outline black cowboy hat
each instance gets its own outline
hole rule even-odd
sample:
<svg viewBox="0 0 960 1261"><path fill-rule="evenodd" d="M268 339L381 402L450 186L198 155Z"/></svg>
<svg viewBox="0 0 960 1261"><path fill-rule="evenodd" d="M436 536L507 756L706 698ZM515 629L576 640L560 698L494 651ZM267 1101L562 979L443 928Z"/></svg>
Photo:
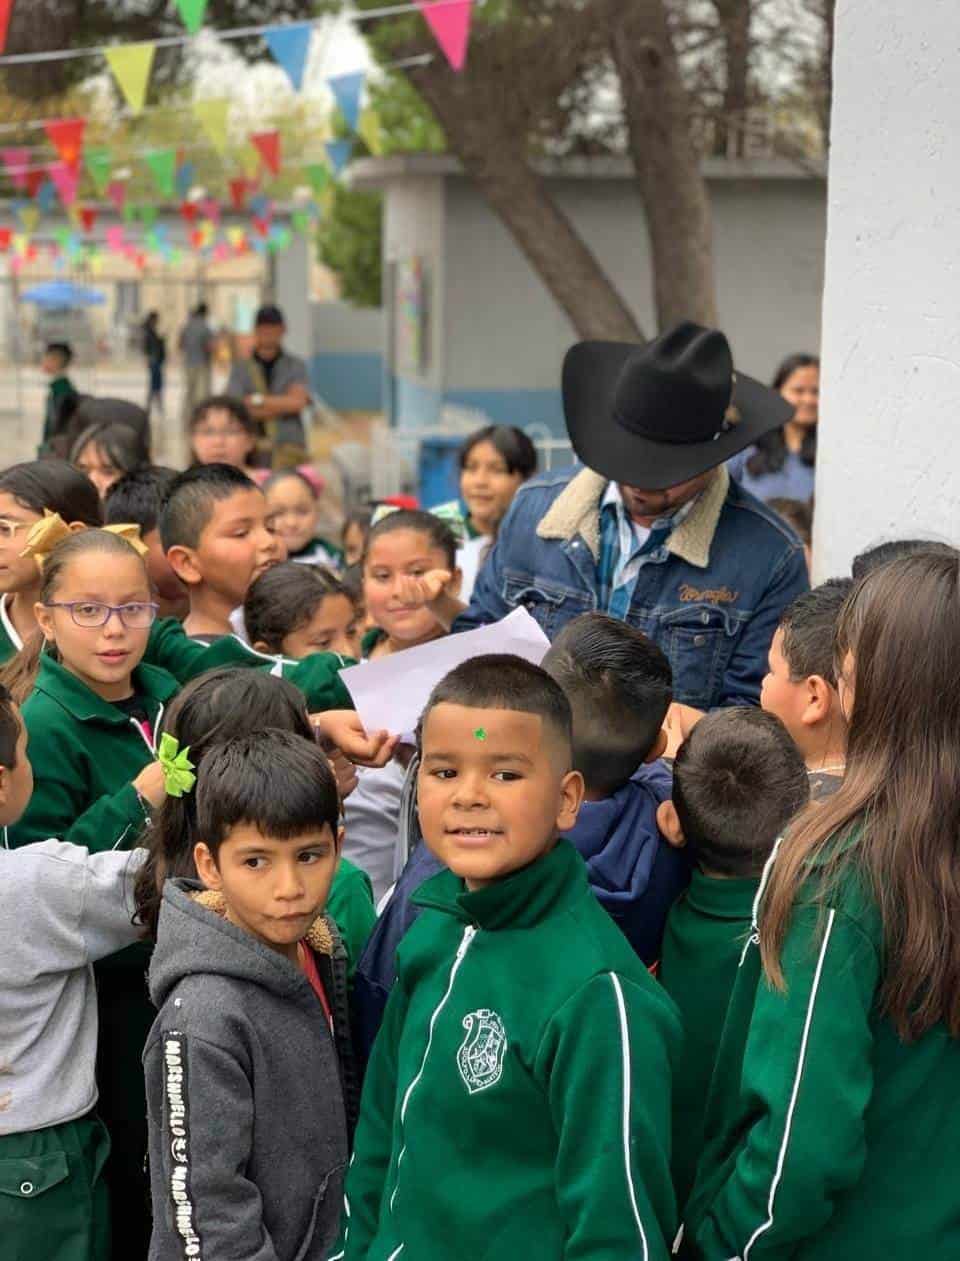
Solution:
<svg viewBox="0 0 960 1261"><path fill-rule="evenodd" d="M647 490L664 490L704 473L755 442L763 434L788 422L794 410L777 392L736 371L725 334L685 321L645 346L614 342L589 341L576 344L566 355L563 370L563 400L568 431L575 453L587 467L617 482Z"/></svg>

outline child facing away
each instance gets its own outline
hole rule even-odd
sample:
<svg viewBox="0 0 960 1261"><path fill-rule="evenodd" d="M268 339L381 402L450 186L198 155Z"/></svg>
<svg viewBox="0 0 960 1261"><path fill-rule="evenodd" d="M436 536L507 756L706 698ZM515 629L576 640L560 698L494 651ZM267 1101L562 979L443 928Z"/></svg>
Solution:
<svg viewBox="0 0 960 1261"><path fill-rule="evenodd" d="M332 572L321 567L287 561L270 568L252 583L244 604L244 619L247 638L254 649L264 653L297 660L316 652L332 652L355 660L360 654L360 632L357 609L348 590Z"/></svg>
<svg viewBox="0 0 960 1261"><path fill-rule="evenodd" d="M762 869L784 827L807 802L809 791L802 757L782 724L770 714L747 707L715 711L703 717L680 748L674 766L672 798L659 807L660 826L671 843L686 850L694 864L690 887L669 910L658 977L679 1008L684 1029L684 1046L674 1084L673 1161L674 1182L681 1211L690 1191L703 1142L705 1107L727 1006L751 923Z"/></svg>
<svg viewBox="0 0 960 1261"><path fill-rule="evenodd" d="M108 1261L111 1251L109 1200L103 1170L109 1147L108 1135L96 1111L97 1000L92 963L134 942L140 931L132 919L132 885L144 851L90 853L80 846L47 839L16 851L0 847L0 1025L3 1031L3 1075L0 1079L0 1166L3 1170L3 1193L0 1197L0 1237L5 1258L75 1257L90 1261ZM0 689L0 827L13 826L31 798L32 778L25 727L6 689Z"/></svg>
<svg viewBox="0 0 960 1261"><path fill-rule="evenodd" d="M447 867L416 895L424 911L400 946L398 976L368 1071L347 1192L349 1214L344 1253L349 1261L386 1261L404 1254L439 1261L467 1256L522 1257L531 1260L666 1258L676 1222L669 1168L670 1066L679 1046L679 1024L672 1004L589 891L583 860L560 835L574 826L583 794L582 777L572 769L571 710L562 690L543 670L515 657L478 657L452 671L434 690L422 718L419 811L425 841Z"/></svg>
<svg viewBox="0 0 960 1261"><path fill-rule="evenodd" d="M193 854L202 884L172 877L164 886L149 988L159 1012L144 1052L150 1135L150 1168L154 1218L149 1261L180 1261L184 1256L261 1257L277 1261L325 1261L339 1222L348 1145L332 1008L336 968L333 952L336 934L323 912L340 850L339 795L326 759L316 745L287 732L269 731L230 740L206 754L195 787L198 837Z"/></svg>
<svg viewBox="0 0 960 1261"><path fill-rule="evenodd" d="M841 783L845 765L846 727L838 696L834 657L834 638L841 611L854 583L848 579L832 579L799 597L784 611L769 651L769 668L761 689L761 707L779 718L792 736L805 761L809 773L811 793L814 798L829 796Z"/></svg>
<svg viewBox="0 0 960 1261"><path fill-rule="evenodd" d="M686 1218L687 1255L707 1261L732 1257L829 1261L882 1257L895 1261L960 1256L955 1170L960 1169L960 1130L956 1084L960 1076L960 857L960 770L957 752L960 694L952 683L960 634L960 558L926 553L890 563L862 580L846 603L837 630L838 687L849 726L846 775L834 796L809 808L791 826L766 870L753 927L734 986L708 1105L706 1144Z"/></svg>
<svg viewBox="0 0 960 1261"><path fill-rule="evenodd" d="M321 501L317 486L304 474L293 468L272 474L264 484L263 488L276 530L284 540L289 560L303 564L320 565L338 568L343 564L343 552L319 535Z"/></svg>
<svg viewBox="0 0 960 1261"><path fill-rule="evenodd" d="M15 465L0 474L0 665L4 665L19 652L37 628L36 609L42 584L42 573L35 557L23 554L29 532L48 513L57 513L67 523L98 527L101 523L101 503L96 489L84 475L63 460L45 459Z"/></svg>
<svg viewBox="0 0 960 1261"><path fill-rule="evenodd" d="M103 505L105 524L132 524L138 527L141 540L147 549L147 570L156 595L159 618L173 617L182 620L189 611L187 589L171 568L160 540L159 519L163 495L178 473L172 469L149 465L126 473L107 490Z"/></svg>
<svg viewBox="0 0 960 1261"><path fill-rule="evenodd" d="M41 360L41 370L49 379L45 403L40 455L51 452L54 440L64 431L79 401L80 395L68 374L74 355L71 346L65 342L48 342Z"/></svg>
<svg viewBox="0 0 960 1261"><path fill-rule="evenodd" d="M268 568L286 558L283 543L269 521L264 493L241 471L225 464L211 464L193 467L178 475L167 489L160 515L160 537L171 568L188 590L190 611L184 621L184 629L190 637L206 644L235 632L230 615L242 605L251 583Z"/></svg>

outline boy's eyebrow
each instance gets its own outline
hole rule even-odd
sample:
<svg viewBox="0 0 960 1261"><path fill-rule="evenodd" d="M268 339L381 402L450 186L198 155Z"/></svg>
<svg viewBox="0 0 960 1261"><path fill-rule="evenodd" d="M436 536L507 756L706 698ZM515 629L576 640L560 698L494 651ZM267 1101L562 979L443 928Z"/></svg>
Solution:
<svg viewBox="0 0 960 1261"><path fill-rule="evenodd" d="M281 840L270 846L266 846L256 843L240 846L236 849L235 853L240 856L266 855L276 852L277 848L286 846L289 842ZM326 838L320 837L313 841L301 843L296 847L299 852L331 846L332 842Z"/></svg>
<svg viewBox="0 0 960 1261"><path fill-rule="evenodd" d="M499 762L508 761L524 763L529 766L534 766L533 760L521 752L490 752L482 755L490 762ZM437 752L423 753L422 758L423 763L431 761L455 761L460 755L456 753L439 751Z"/></svg>

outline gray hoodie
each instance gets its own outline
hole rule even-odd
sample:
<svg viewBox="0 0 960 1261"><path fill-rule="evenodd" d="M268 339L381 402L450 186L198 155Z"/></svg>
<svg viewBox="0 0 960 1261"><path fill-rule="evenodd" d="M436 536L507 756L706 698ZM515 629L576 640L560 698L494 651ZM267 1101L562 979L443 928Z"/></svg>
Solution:
<svg viewBox="0 0 960 1261"><path fill-rule="evenodd" d="M92 963L134 942L143 932L133 924L133 885L146 851L90 853L81 846L49 839L14 850L0 848L0 1135L37 1130L72 1120L87 1114L96 1102L97 1003Z"/></svg>
<svg viewBox="0 0 960 1261"><path fill-rule="evenodd" d="M175 1261L201 1256L212 1261L322 1261L337 1233L347 1152L346 1124L336 1049L322 1006L302 972L284 957L222 918L222 900L188 880L166 881L149 978L151 996L160 1011L144 1050L149 1126L149 1155L154 1224L149 1261ZM321 963L337 946L326 919L316 920L307 939Z"/></svg>

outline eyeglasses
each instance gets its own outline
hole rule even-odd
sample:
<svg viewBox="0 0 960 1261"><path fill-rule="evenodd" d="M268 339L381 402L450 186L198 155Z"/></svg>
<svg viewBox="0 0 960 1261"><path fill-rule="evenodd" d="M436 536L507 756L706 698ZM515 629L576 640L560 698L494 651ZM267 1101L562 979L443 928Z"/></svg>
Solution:
<svg viewBox="0 0 960 1261"><path fill-rule="evenodd" d="M0 518L0 540L8 542L13 540L19 530L29 528L30 523L14 521L6 518Z"/></svg>
<svg viewBox="0 0 960 1261"><path fill-rule="evenodd" d="M118 615L123 626L129 629L145 629L152 625L157 615L159 606L155 603L130 603L118 606L89 601L75 601L71 602L47 602L44 607L69 609L74 624L82 628L100 628L107 624L114 613Z"/></svg>

